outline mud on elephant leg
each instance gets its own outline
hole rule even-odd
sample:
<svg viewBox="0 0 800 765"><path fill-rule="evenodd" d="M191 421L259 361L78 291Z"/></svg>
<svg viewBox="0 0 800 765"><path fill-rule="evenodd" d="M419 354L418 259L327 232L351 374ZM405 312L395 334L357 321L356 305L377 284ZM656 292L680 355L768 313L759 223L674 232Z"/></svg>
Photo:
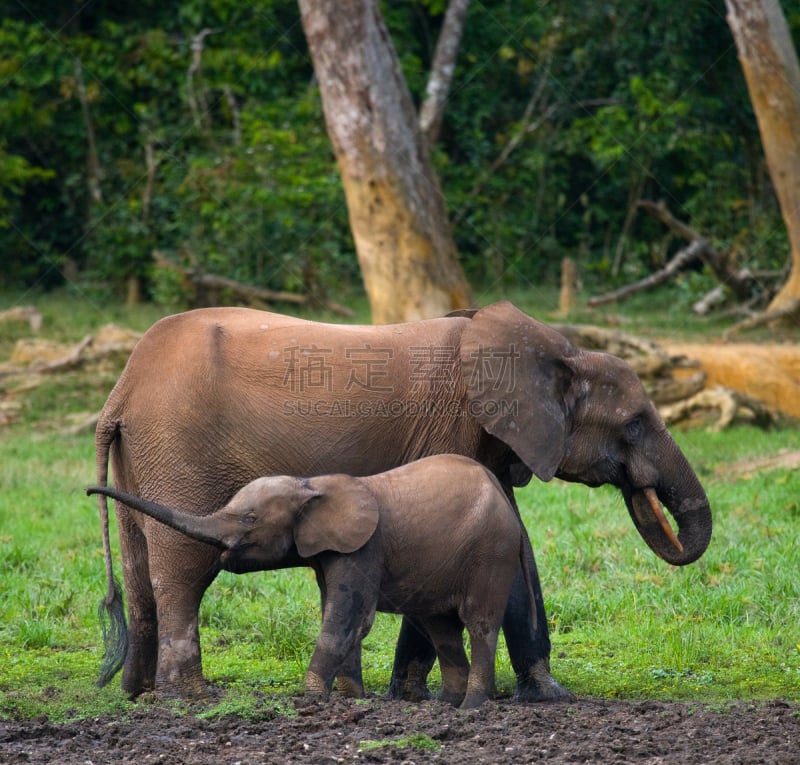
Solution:
<svg viewBox="0 0 800 765"><path fill-rule="evenodd" d="M156 692L165 698L178 697L190 698L203 695L208 687L202 674L198 618L200 604L205 591L215 577L219 569L215 552L206 546L205 552L192 542L190 551L179 549L187 543L180 538L179 542L150 547L150 569L153 577L158 620L158 664L156 676ZM192 561L191 571L187 566L181 572L177 578L173 572L175 556Z"/></svg>
<svg viewBox="0 0 800 765"><path fill-rule="evenodd" d="M463 636L463 625L457 616L438 615L424 618L423 626L435 647L440 666L442 681L442 688L438 700L457 706L462 703L467 689L470 666L464 649Z"/></svg>
<svg viewBox="0 0 800 765"><path fill-rule="evenodd" d="M465 696L460 706L463 709L476 708L489 698L496 696L495 675L495 658L498 634L496 630L473 626L469 628L471 651L471 663Z"/></svg>
<svg viewBox="0 0 800 765"><path fill-rule="evenodd" d="M361 642L359 641L353 648L342 663L339 670L336 675L335 686L336 690L343 696L351 698L364 698L364 687L362 670L361 649Z"/></svg>
<svg viewBox="0 0 800 765"><path fill-rule="evenodd" d="M392 673L388 694L388 698L416 702L431 699L431 694L427 686L427 678L436 660L436 651L428 637L420 628L419 624L415 624L407 617L403 617L395 651Z"/></svg>
<svg viewBox="0 0 800 765"><path fill-rule="evenodd" d="M375 617L378 598L379 575L367 575L370 585L356 591L352 586L338 583L346 582L352 562L358 555L357 551L349 556L333 556L328 564L324 579L326 584L323 596L323 615L322 628L306 674L304 689L306 694L328 696L332 688L334 677L338 677L338 688L346 696L362 697L364 692L361 665L361 642L370 630ZM370 571L365 564L362 571Z"/></svg>

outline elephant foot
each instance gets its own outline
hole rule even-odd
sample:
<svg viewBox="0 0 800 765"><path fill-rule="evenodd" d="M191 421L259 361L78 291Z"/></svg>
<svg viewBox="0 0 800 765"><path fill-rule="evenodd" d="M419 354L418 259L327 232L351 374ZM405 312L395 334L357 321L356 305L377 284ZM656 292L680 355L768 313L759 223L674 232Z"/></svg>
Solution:
<svg viewBox="0 0 800 765"><path fill-rule="evenodd" d="M318 674L312 670L308 670L305 676L304 683L304 695L310 701L326 701L329 697L330 691L328 683Z"/></svg>
<svg viewBox="0 0 800 765"><path fill-rule="evenodd" d="M140 702L146 698L156 698L162 700L179 700L191 703L191 702L208 701L219 695L221 691L219 687L207 681L201 678L183 682L157 683L155 689L137 696L136 700Z"/></svg>
<svg viewBox="0 0 800 765"><path fill-rule="evenodd" d="M518 677L517 689L514 695L514 700L524 702L572 702L577 700L576 696L557 682L550 673L548 660L540 660L531 667L527 675Z"/></svg>
<svg viewBox="0 0 800 765"><path fill-rule="evenodd" d="M427 677L430 667L417 662L411 662L408 666L406 673L401 676L393 675L388 692L388 698L395 700L400 700L418 703L423 701L430 700L432 696L427 686Z"/></svg>
<svg viewBox="0 0 800 765"><path fill-rule="evenodd" d="M464 693L460 693L449 691L443 689L440 693L437 698L438 701L449 704L453 706L458 707L462 704L465 698Z"/></svg>
<svg viewBox="0 0 800 765"><path fill-rule="evenodd" d="M488 696L483 693L473 693L471 694L467 694L459 707L460 710L465 710L478 708L480 706L486 701L488 700Z"/></svg>
<svg viewBox="0 0 800 765"><path fill-rule="evenodd" d="M349 677L341 676L337 676L335 683L335 688L343 697L350 698L364 698L364 689L363 684L358 680Z"/></svg>

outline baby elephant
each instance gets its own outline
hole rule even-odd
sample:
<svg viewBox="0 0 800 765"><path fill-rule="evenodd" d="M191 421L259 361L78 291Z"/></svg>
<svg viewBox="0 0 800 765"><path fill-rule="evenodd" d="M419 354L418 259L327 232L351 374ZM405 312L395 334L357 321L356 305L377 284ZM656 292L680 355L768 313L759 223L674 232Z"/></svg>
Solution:
<svg viewBox="0 0 800 765"><path fill-rule="evenodd" d="M480 464L458 455L432 456L377 475L359 478L340 474L308 478L276 476L258 478L242 488L227 505L207 517L188 514L106 487L90 487L86 493L103 493L183 533L221 549L220 566L235 573L309 565L314 569L322 596L322 629L305 678L305 693L329 695L335 675L341 692L354 696L362 696L361 642L371 628L376 610L406 615L431 638L439 659L442 678L441 698L462 708L478 707L493 691L496 643L513 581L524 555L521 523L494 476ZM472 665L468 664L463 645L464 625L471 639Z"/></svg>

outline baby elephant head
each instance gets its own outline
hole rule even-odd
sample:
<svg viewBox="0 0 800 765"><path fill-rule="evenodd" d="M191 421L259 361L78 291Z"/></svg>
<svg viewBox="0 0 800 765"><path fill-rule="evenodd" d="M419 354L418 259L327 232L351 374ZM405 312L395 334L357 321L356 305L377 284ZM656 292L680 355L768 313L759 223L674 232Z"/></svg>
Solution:
<svg viewBox="0 0 800 765"><path fill-rule="evenodd" d="M197 540L219 547L222 551L220 558L223 568L236 573L271 569L290 565L298 558L308 559L324 551L350 553L364 546L376 530L380 514L375 497L358 479L342 475L308 479L280 476L261 477L244 486L225 506L209 515L200 516L184 512L108 487L88 487L87 494L104 494Z"/></svg>

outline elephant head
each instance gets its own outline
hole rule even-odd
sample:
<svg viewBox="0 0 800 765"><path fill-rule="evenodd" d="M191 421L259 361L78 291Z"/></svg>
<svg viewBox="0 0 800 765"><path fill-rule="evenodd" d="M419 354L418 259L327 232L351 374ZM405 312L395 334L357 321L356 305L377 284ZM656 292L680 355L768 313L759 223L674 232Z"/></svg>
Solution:
<svg viewBox="0 0 800 765"><path fill-rule="evenodd" d="M239 573L284 567L297 557L308 559L326 550L349 553L363 547L375 532L380 517L376 499L358 480L347 476L327 476L316 479L303 479L286 476L271 476L255 479L237 492L227 505L209 515L201 516L183 512L109 487L97 486L87 488L87 494L103 494L121 502L128 507L143 513L192 538L222 549L220 560L226 570Z"/></svg>
<svg viewBox="0 0 800 765"><path fill-rule="evenodd" d="M673 565L685 565L697 559L709 545L712 525L710 505L699 480L665 426L639 380L627 363L609 354L580 350L554 329L533 319L504 301L475 312L461 339L461 361L471 413L486 430L510 447L521 462L511 472L519 484L526 482L532 473L546 482L554 477L595 486L610 483L620 488L637 530L655 553ZM661 509L662 502L678 524L677 537Z"/></svg>

